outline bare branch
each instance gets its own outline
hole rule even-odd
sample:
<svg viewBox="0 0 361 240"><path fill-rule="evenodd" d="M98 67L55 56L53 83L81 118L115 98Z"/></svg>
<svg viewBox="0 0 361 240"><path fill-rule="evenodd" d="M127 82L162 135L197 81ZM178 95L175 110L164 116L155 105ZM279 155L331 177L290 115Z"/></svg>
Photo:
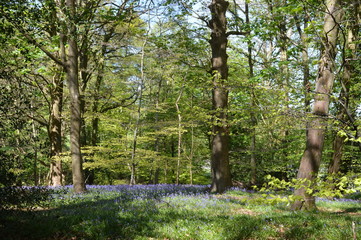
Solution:
<svg viewBox="0 0 361 240"><path fill-rule="evenodd" d="M231 35L249 35L250 33L250 31L242 32L244 31L228 31L226 34L227 37Z"/></svg>
<svg viewBox="0 0 361 240"><path fill-rule="evenodd" d="M120 107L126 107L132 105L138 98L138 96L131 102L127 104L125 104L126 101L131 99L136 95L134 92L134 94L127 98L123 99L120 101L107 106L105 105L102 106L100 111L98 112L103 113L104 113L110 110Z"/></svg>

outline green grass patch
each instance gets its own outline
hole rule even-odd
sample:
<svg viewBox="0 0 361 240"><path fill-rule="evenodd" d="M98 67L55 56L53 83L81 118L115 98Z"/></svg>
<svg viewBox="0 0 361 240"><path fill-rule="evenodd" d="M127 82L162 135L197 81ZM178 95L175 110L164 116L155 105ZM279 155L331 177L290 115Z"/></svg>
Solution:
<svg viewBox="0 0 361 240"><path fill-rule="evenodd" d="M318 200L319 212L290 212L285 204L270 205L260 201L253 201L263 196L256 193L250 193L239 190L233 190L221 195L215 195L209 194L202 189L192 189L188 192L186 187L179 189L172 185L172 189L167 186L110 188L95 187L90 189L87 193L79 195L74 194L69 190L50 196L43 208L27 209L10 208L2 209L0 215L0 236L4 239L205 239L209 240L240 239L336 239L352 239L354 232L361 238L361 210L360 203L356 201L340 201Z"/></svg>

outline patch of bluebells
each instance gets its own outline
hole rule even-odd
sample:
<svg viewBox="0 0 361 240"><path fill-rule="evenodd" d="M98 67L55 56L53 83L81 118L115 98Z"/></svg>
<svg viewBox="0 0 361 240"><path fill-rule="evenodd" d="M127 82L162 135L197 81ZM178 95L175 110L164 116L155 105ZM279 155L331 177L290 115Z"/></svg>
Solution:
<svg viewBox="0 0 361 240"><path fill-rule="evenodd" d="M359 200L344 198L335 198L331 199L323 198L316 198L316 201L325 202L337 202L352 203L361 203L361 201Z"/></svg>
<svg viewBox="0 0 361 240"><path fill-rule="evenodd" d="M186 185L164 184L159 184L155 185L87 185L87 192L80 194L74 194L72 191L72 186L56 187L57 194L53 194L54 201L62 205L68 203L72 203L80 201L96 201L100 199L114 199L115 202L125 202L141 200L159 200L164 197L181 196L185 195L190 196L194 196L207 194L209 187L208 185Z"/></svg>
<svg viewBox="0 0 361 240"><path fill-rule="evenodd" d="M256 192L255 190L251 190L246 188L243 188L235 186L230 188L226 191L228 192L229 191L239 191L247 193L251 193L251 194Z"/></svg>
<svg viewBox="0 0 361 240"><path fill-rule="evenodd" d="M71 186L62 187L57 196L55 193L52 205L62 215L78 216L86 226L78 226L81 228L95 228L94 223L95 216L100 217L99 221L104 222L106 226L111 225L117 226L122 225L126 232L132 229L138 231L137 224L140 226L144 225L155 224L166 221L162 215L166 211L179 214L184 210L193 209L208 211L206 209L228 211L227 203L214 198L212 194L209 194L209 185L188 185L161 184L157 185L88 185L86 193L78 194L73 193ZM62 190L66 194L61 194Z"/></svg>

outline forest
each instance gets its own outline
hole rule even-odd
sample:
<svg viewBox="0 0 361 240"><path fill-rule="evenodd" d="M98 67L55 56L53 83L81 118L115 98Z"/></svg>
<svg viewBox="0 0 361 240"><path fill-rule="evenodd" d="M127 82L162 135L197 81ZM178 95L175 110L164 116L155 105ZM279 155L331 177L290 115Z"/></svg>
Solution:
<svg viewBox="0 0 361 240"><path fill-rule="evenodd" d="M209 185L211 192L222 193L233 186L251 189L290 187L294 191L293 209L314 209L316 192L333 198L350 191L357 192L361 184L361 80L360 46L361 6L359 0L229 0L37 0L1 0L0 19L0 187L17 186L57 186L72 185L76 193L86 192L88 185L186 184L193 185Z"/></svg>

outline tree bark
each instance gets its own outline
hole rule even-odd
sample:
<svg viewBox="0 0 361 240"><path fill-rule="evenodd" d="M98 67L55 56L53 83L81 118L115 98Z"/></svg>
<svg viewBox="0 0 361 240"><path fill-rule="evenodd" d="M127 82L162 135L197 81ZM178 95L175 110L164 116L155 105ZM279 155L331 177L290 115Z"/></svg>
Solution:
<svg viewBox="0 0 361 240"><path fill-rule="evenodd" d="M212 102L214 113L213 127L211 164L212 172L212 181L211 192L223 193L228 188L232 186L231 176L229 164L229 129L227 121L228 97L227 81L228 77L228 69L227 62L228 56L226 52L228 39L227 40L226 27L227 29L226 13L229 3L224 0L212 0L211 5L209 6L211 13L211 19L209 23L209 26L212 32L211 35L210 43L212 51L212 60L211 58L213 82Z"/></svg>
<svg viewBox="0 0 361 240"><path fill-rule="evenodd" d="M99 61L100 67L99 65L98 72L95 84L95 90L92 109L94 116L92 119L92 127L91 142L92 146L97 146L99 141L99 115L98 117L99 111L100 90L100 88L103 81L105 65L104 59L103 59L106 53L106 47L104 44L102 47L102 53L101 58Z"/></svg>
<svg viewBox="0 0 361 240"><path fill-rule="evenodd" d="M140 80L141 80L139 88L139 95L138 100L139 100L137 112L137 117L135 125L134 133L133 138L133 147L132 151L130 167L131 169L131 173L130 184L132 185L136 184L136 164L137 166L135 159L136 154L137 140L139 128L139 124L140 122L143 93L144 77L145 79L144 72L144 66L145 48L147 41L147 37L144 41L142 48L141 55L141 60L140 67L141 75Z"/></svg>
<svg viewBox="0 0 361 240"><path fill-rule="evenodd" d="M191 142L190 151L189 162L190 166L189 167L190 181L190 185L193 185L193 169L194 147L194 122L192 119L191 124ZM191 108L193 112L193 90L191 93Z"/></svg>
<svg viewBox="0 0 361 240"><path fill-rule="evenodd" d="M68 39L68 56L66 67L67 82L68 84L70 95L70 109L71 113L70 134L70 146L72 162L72 169L74 192L79 193L86 191L82 165L81 142L80 144L81 138L80 134L81 128L81 118L80 95L79 87L78 70L78 60L77 31L76 26L73 20L68 21L69 34ZM76 16L76 11L75 0L67 0L66 5L69 11L71 16Z"/></svg>
<svg viewBox="0 0 361 240"><path fill-rule="evenodd" d="M36 143L36 141L38 134L35 124L33 107L33 103L31 101L31 109L30 107L31 112L32 122L31 127L32 125L32 133L31 138L33 142L34 143L32 143L34 147L33 146L34 153L33 160L34 158L33 172L34 182L34 186L36 186L39 184L38 167L38 147Z"/></svg>
<svg viewBox="0 0 361 240"><path fill-rule="evenodd" d="M335 70L334 61L336 54L336 46L339 29L339 24L341 17L341 11L339 5L339 0L326 0L326 12L324 22L322 42L324 46L322 53L318 70L318 77L317 77L313 109L313 119L307 124L308 132L306 142L306 148L302 157L297 175L297 179L302 180L306 179L307 181L312 182L317 175L321 161L325 133L329 108L330 97L335 76L334 72ZM311 210L316 209L315 198L313 195L306 192L306 187L301 187L303 188L296 189L294 193L295 196L300 196L304 199L295 202L292 207L293 210L301 210L299 209Z"/></svg>
<svg viewBox="0 0 361 240"><path fill-rule="evenodd" d="M176 184L179 184L180 169L181 157L181 153L182 135L182 118L181 113L179 107L179 102L183 92L183 87L185 86L182 86L182 87L179 94L175 104L177 112L178 120L178 137L177 156L177 160L176 179Z"/></svg>
<svg viewBox="0 0 361 240"><path fill-rule="evenodd" d="M250 115L251 119L251 132L250 155L250 169L251 167L250 176L250 185L255 185L257 181L257 170L256 147L256 129L257 122L256 115L254 111L256 108L255 98L254 87L255 87L253 82L251 85L250 95L251 101L251 111ZM252 41L249 39L247 42L248 60L249 73L249 77L251 80L254 76L254 67L252 45ZM251 26L250 25L249 10L249 5L247 1L245 1L245 14L247 27Z"/></svg>
<svg viewBox="0 0 361 240"><path fill-rule="evenodd" d="M194 129L193 122L192 120L191 133L191 145L189 161L190 166L189 167L190 183L190 185L193 185L193 166L194 150Z"/></svg>
<svg viewBox="0 0 361 240"><path fill-rule="evenodd" d="M80 55L79 57L80 63L79 62L80 70L81 84L79 84L83 87L78 87L81 89L80 98L80 106L81 126L81 145L83 146L87 146L88 144L87 140L88 140L86 125L85 116L86 108L86 104L87 104L84 98L85 93L88 79L89 78L87 70L88 68L88 53L86 53L87 49L86 48L84 49L80 49L80 51L84 51ZM88 44L84 43L82 44L86 45ZM87 42L86 38L84 41Z"/></svg>
<svg viewBox="0 0 361 240"><path fill-rule="evenodd" d="M54 75L52 81L52 85L50 89L51 101L50 112L51 110L49 122L48 131L50 142L50 155L51 159L50 168L50 185L55 186L59 186L63 185L63 180L62 161L60 155L62 151L62 117L63 99L64 77L64 71L63 66L58 66L60 65L54 62ZM66 61L66 56L65 45L66 41L65 32L65 28L64 24L59 27L62 29L59 33L57 26L59 16L57 16L56 3L51 7L52 15L52 24L49 33L53 38L59 34L59 44L60 49L59 54L61 61L65 63Z"/></svg>
<svg viewBox="0 0 361 240"><path fill-rule="evenodd" d="M159 131L159 111L160 93L162 85L162 79L160 79L157 85L158 85L157 91L156 94L155 108L156 110L154 119L155 123L155 127L156 131ZM159 181L160 169L158 166L157 161L160 161L158 160L154 160L153 163L154 167L152 167L154 172L154 175L153 184L158 184ZM159 137L157 134L155 138L154 149L158 156L159 152L159 144L160 142ZM155 165L154 163L155 161Z"/></svg>
<svg viewBox="0 0 361 240"><path fill-rule="evenodd" d="M336 135L332 146L333 152L331 160L329 165L328 172L329 175L335 174L339 172L341 164L341 161L343 153L343 143L345 139L345 137L341 136L338 135L336 131Z"/></svg>
<svg viewBox="0 0 361 240"><path fill-rule="evenodd" d="M63 80L62 71L55 73L53 80L53 85L51 91L51 111L49 129L49 134L51 146L50 153L51 160L50 171L50 180L52 186L61 186L63 182L62 175L63 175L62 170L62 162L60 156L61 151L62 153L62 132L61 128L62 122L61 115L62 111L63 93Z"/></svg>
<svg viewBox="0 0 361 240"><path fill-rule="evenodd" d="M309 58L308 51L307 34L301 28L301 24L296 18L296 26L301 40L302 52L302 65L303 77L304 97L304 108L306 113L311 111L310 109L310 105L311 101L309 96L310 88L310 77ZM308 21L309 21L307 17L306 16L303 20L303 29L306 29L308 26Z"/></svg>

